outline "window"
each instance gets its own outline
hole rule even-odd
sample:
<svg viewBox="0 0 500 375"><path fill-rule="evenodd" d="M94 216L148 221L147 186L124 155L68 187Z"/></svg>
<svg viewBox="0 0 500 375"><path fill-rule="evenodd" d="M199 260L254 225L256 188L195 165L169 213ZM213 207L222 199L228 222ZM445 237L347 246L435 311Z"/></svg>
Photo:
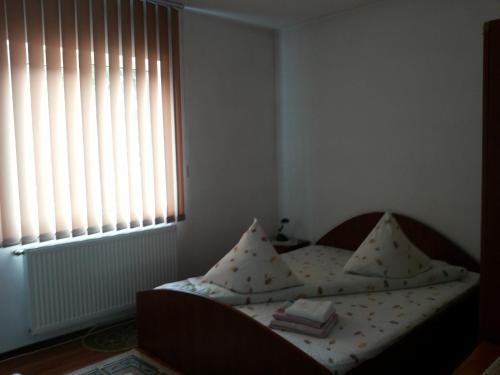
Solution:
<svg viewBox="0 0 500 375"><path fill-rule="evenodd" d="M0 0L0 240L3 246L36 242L180 220L184 217L179 45L179 10L137 0Z"/></svg>

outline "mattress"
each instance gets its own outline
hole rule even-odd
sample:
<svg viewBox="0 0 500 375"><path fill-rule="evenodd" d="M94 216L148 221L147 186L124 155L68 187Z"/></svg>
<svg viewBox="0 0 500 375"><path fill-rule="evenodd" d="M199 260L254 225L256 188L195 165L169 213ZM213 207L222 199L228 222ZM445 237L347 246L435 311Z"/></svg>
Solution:
<svg viewBox="0 0 500 375"><path fill-rule="evenodd" d="M342 268L352 254L352 251L320 246L311 246L281 255L283 259L303 282L302 286L272 292L247 295L233 292L215 285L204 283L200 277L163 285L157 288L174 289L203 295L234 306L242 312L268 327L273 314L285 301L301 297L334 301L339 320L327 338L317 338L299 334L275 330L275 332L299 348L336 374L343 374L363 362L377 355L421 323L471 289L479 283L479 274L434 260L432 269L414 277L406 279L387 279L345 274Z"/></svg>

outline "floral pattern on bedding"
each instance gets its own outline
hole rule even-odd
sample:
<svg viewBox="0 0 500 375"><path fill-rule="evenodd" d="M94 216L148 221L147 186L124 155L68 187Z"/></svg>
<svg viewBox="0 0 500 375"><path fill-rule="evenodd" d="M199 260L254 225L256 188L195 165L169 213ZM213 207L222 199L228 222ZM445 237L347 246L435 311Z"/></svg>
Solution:
<svg viewBox="0 0 500 375"><path fill-rule="evenodd" d="M432 267L431 260L408 239L396 220L391 214L386 212L348 261L344 267L344 271L367 276L376 276L390 278L406 278L411 277L426 271Z"/></svg>
<svg viewBox="0 0 500 375"><path fill-rule="evenodd" d="M362 362L375 356L418 325L444 307L454 299L468 290L478 283L479 275L475 273L469 273L464 279L435 285L411 289L382 292L332 296L317 299L334 301L339 320L327 338L317 338L299 334L276 330L274 331L314 358L337 375L343 374ZM276 302L243 306L235 307L268 327L273 314L284 302Z"/></svg>
<svg viewBox="0 0 500 375"><path fill-rule="evenodd" d="M271 244L265 232L256 219L249 228L242 236L239 242L220 260L211 268L203 278L203 282L211 284L216 284L237 293L246 293L250 294L262 292L267 292L297 286L301 284L290 268L282 259Z"/></svg>
<svg viewBox="0 0 500 375"><path fill-rule="evenodd" d="M429 270L410 278L402 279L387 279L379 277L370 277L345 273L343 267L352 255L352 251L314 245L283 254L282 259L304 285L270 292L246 294L237 293L216 285L204 282L200 277L163 285L157 288L174 289L198 294L210 297L227 304L235 305L292 300L304 297L314 297L406 289L446 282L461 279L467 275L467 271L463 268L449 265L440 261L432 261L433 267Z"/></svg>

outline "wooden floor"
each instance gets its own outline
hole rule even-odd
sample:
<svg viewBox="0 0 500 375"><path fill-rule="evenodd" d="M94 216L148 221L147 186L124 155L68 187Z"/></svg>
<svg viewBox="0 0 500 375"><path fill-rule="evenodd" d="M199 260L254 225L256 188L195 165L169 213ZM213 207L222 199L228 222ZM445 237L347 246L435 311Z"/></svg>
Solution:
<svg viewBox="0 0 500 375"><path fill-rule="evenodd" d="M80 339L75 341L61 345L56 347L43 350L18 358L11 359L0 363L0 375L8 375L18 373L24 375L55 375L64 374L106 359L107 358L120 354L121 352L106 353L91 351L82 346Z"/></svg>

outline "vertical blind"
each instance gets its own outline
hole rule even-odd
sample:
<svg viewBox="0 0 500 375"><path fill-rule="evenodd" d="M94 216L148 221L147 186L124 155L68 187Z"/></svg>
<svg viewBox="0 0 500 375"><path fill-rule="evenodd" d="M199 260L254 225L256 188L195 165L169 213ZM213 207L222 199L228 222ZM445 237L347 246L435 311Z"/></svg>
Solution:
<svg viewBox="0 0 500 375"><path fill-rule="evenodd" d="M179 36L179 15L177 10L138 0L0 0L0 243L4 246L70 237L184 219Z"/></svg>

